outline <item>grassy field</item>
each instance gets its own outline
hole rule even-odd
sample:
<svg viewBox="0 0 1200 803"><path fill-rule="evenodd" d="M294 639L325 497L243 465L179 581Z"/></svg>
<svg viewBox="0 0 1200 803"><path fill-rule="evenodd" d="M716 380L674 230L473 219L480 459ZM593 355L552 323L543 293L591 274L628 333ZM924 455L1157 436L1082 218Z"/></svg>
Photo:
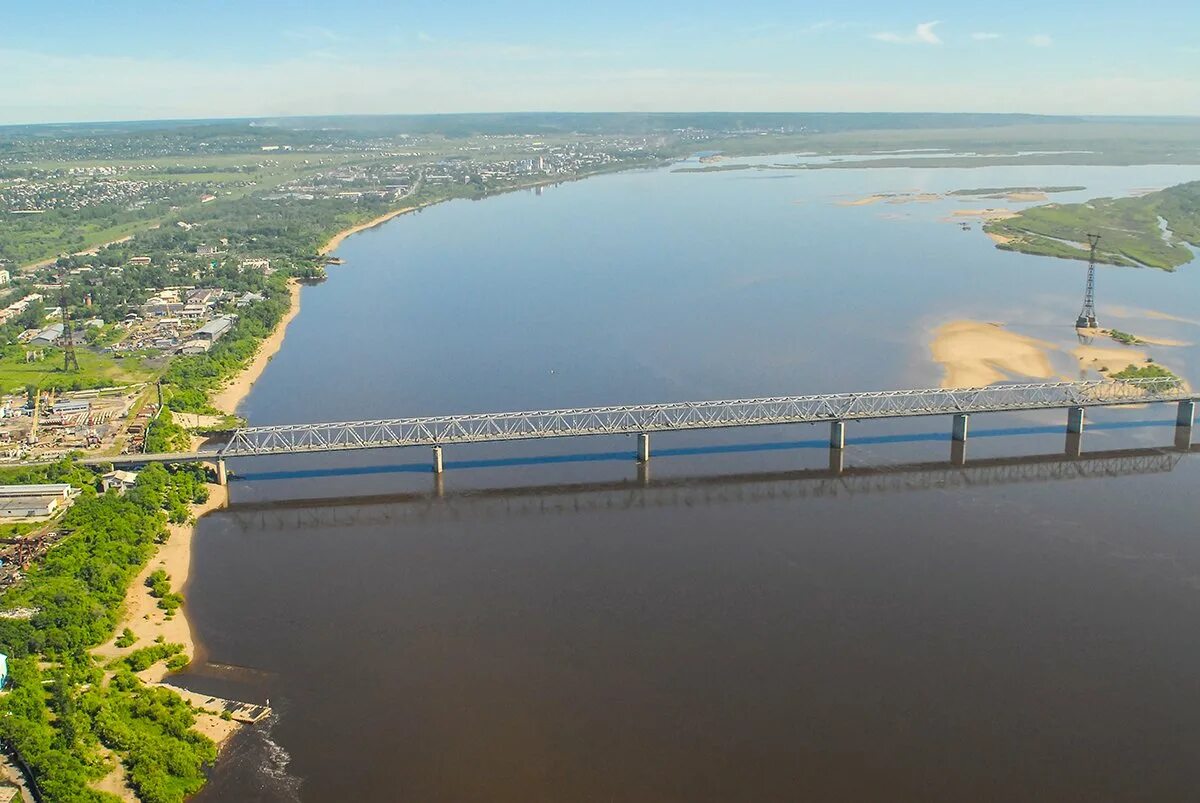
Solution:
<svg viewBox="0 0 1200 803"><path fill-rule="evenodd" d="M1072 122L994 126L990 127L820 132L721 139L717 137L704 144L704 150L717 151L727 156L739 156L808 152L820 154L874 154L896 151L888 160L850 160L819 166L823 169L875 167L969 167L1011 164L1082 164L1107 165L1158 164L1200 164L1200 120L1173 123ZM939 158L902 152L935 150L975 154L965 158Z"/></svg>
<svg viewBox="0 0 1200 803"><path fill-rule="evenodd" d="M64 372L62 352L58 349L47 349L43 360L27 363L20 357L0 357L0 393L18 392L29 384L45 389L80 389L129 384L148 381L155 375L155 371L145 366L139 357L126 357L120 360L83 349L77 349L77 357L80 367L78 372Z"/></svg>
<svg viewBox="0 0 1200 803"><path fill-rule="evenodd" d="M997 247L1023 253L1084 260L1088 258L1086 235L1094 232L1101 237L1097 251L1098 261L1115 265L1152 267L1170 271L1192 260L1193 255L1186 242L1200 247L1200 182L1191 182L1139 197L1114 199L1101 198L1080 204L1048 204L1026 209L1014 217L988 223L985 231L1010 239ZM1165 220L1169 233L1160 229L1160 218Z"/></svg>

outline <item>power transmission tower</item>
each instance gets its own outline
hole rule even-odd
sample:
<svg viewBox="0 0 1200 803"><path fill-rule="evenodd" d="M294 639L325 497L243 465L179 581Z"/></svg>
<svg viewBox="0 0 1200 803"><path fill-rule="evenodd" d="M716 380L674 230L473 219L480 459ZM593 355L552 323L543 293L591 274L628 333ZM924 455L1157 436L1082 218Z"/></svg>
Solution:
<svg viewBox="0 0 1200 803"><path fill-rule="evenodd" d="M61 318L64 327L63 338L64 362L64 371L80 371L73 340L73 329L67 303L65 272L60 276L60 300Z"/></svg>
<svg viewBox="0 0 1200 803"><path fill-rule="evenodd" d="M1085 296L1082 309L1076 323L1076 329L1097 329L1098 325L1096 317L1094 300L1095 278L1096 250L1100 235L1096 234L1088 234L1087 236L1090 246L1090 251Z"/></svg>

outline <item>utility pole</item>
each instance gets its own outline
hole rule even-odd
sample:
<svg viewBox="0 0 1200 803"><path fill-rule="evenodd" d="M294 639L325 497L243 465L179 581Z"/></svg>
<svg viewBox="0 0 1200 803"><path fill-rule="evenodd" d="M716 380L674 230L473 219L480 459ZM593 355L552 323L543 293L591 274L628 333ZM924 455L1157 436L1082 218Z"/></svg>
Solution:
<svg viewBox="0 0 1200 803"><path fill-rule="evenodd" d="M1076 323L1076 329L1097 329L1098 325L1096 316L1094 299L1096 252L1098 242L1100 238L1100 234L1088 234L1087 236L1090 246L1089 261L1084 303Z"/></svg>
<svg viewBox="0 0 1200 803"><path fill-rule="evenodd" d="M60 275L60 302L61 318L64 328L63 339L64 361L64 372L80 371L73 340L73 328L68 309L66 290L66 276L65 269Z"/></svg>

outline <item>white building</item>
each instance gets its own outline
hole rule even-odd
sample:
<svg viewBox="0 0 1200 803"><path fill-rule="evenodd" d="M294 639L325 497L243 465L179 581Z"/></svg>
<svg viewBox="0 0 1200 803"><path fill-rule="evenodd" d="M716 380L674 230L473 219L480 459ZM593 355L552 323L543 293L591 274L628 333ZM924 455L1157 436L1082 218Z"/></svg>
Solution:
<svg viewBox="0 0 1200 803"><path fill-rule="evenodd" d="M0 519L46 518L52 515L60 509L70 504L79 491L68 484L38 484L36 485L0 485Z"/></svg>
<svg viewBox="0 0 1200 803"><path fill-rule="evenodd" d="M103 475L101 479L104 491L114 490L122 494L127 490L135 485L138 476L136 472L121 470L113 470Z"/></svg>

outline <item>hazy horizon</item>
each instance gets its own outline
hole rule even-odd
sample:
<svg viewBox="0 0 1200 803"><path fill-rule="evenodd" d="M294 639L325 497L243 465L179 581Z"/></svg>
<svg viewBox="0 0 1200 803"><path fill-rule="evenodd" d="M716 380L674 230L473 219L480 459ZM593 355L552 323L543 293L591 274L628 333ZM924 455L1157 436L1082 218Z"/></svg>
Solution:
<svg viewBox="0 0 1200 803"><path fill-rule="evenodd" d="M128 0L99 6L68 0L50 9L20 6L9 9L6 42L0 48L0 67L8 78L0 89L0 124L388 114L496 113L522 109L553 109L560 112L823 109L832 112L952 112L1143 116L1200 116L1200 50L1188 34L1200 24L1200 8L1176 8L1169 27L1152 18L1131 18L1125 5L1099 1L1082 20L1073 11L1025 3L1008 4L1003 14L934 1L908 11L870 0L847 15L834 6L797 8L773 1L734 9L712 2L648 7L620 0L599 12L528 0L495 6L472 2L446 7L401 8L368 0L350 0L336 9L269 2L198 9Z"/></svg>

